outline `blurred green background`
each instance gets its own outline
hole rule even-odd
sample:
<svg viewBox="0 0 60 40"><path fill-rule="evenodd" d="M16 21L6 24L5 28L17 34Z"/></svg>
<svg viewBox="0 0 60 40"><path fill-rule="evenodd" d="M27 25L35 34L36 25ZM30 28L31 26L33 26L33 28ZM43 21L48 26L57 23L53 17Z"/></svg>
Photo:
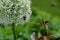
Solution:
<svg viewBox="0 0 60 40"><path fill-rule="evenodd" d="M32 5L33 9L34 7L42 11L44 11L51 14L56 16L60 16L60 0L32 0ZM53 8L51 5L52 1L55 5Z"/></svg>

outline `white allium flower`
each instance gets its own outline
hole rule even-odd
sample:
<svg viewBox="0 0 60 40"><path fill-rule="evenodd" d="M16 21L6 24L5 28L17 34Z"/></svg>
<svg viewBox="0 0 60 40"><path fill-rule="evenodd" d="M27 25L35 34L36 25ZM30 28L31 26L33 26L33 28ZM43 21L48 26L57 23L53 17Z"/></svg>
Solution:
<svg viewBox="0 0 60 40"><path fill-rule="evenodd" d="M14 22L16 24L20 24L24 23L28 21L32 12L31 11L30 5L31 1L30 3L31 0L0 0L0 23L4 24L4 25L13 23Z"/></svg>

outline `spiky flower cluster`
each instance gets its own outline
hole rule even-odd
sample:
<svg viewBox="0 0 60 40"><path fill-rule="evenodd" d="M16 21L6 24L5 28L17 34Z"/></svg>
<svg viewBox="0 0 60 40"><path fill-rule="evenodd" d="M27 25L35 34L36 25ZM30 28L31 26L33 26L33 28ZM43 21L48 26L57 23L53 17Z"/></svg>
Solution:
<svg viewBox="0 0 60 40"><path fill-rule="evenodd" d="M23 23L27 21L28 21L29 17L30 19L31 11L30 4L30 0L0 0L0 23L1 23L5 25L6 24L10 24L14 22L14 23L19 24Z"/></svg>

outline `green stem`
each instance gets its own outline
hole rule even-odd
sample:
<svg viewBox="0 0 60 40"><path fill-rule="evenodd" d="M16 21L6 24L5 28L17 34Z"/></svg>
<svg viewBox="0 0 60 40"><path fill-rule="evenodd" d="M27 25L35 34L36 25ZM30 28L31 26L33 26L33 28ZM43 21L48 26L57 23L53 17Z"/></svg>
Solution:
<svg viewBox="0 0 60 40"><path fill-rule="evenodd" d="M12 28L14 39L15 40L17 40L17 36L15 28L15 24L13 22L12 27Z"/></svg>
<svg viewBox="0 0 60 40"><path fill-rule="evenodd" d="M46 25L44 23L44 28L46 32L46 34L47 40L49 40L49 36L48 38L49 34L48 36L48 30L46 29Z"/></svg>

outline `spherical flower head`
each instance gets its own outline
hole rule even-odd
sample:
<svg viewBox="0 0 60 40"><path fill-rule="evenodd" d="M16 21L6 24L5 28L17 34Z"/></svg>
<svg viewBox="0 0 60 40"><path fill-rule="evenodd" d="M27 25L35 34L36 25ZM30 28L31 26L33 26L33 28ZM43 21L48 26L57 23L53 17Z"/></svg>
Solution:
<svg viewBox="0 0 60 40"><path fill-rule="evenodd" d="M4 25L8 24L12 24L14 22L16 24L22 24L28 21L32 12L31 13L30 2L31 4L30 0L0 0L0 23L4 24Z"/></svg>

